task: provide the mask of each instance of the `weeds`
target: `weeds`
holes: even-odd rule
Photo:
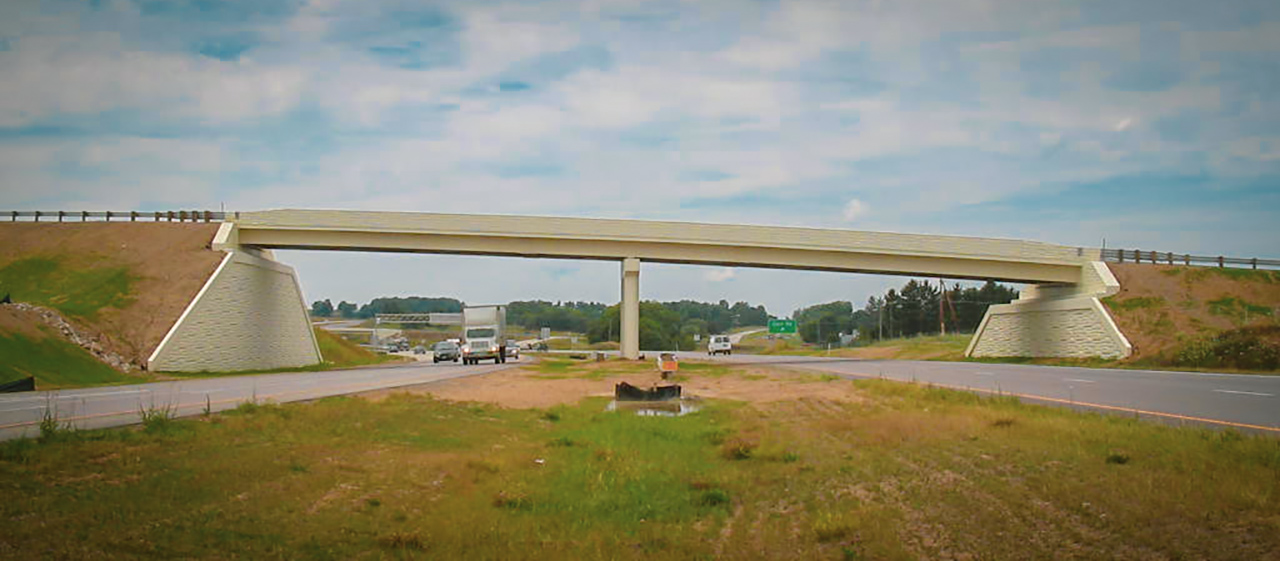
[[[405,550],[424,551],[427,549],[425,542],[420,536],[415,533],[394,532],[378,539],[379,544],[384,548],[391,549]]]
[[[494,497],[493,504],[495,507],[515,510],[530,510],[533,504],[531,499],[524,493],[501,491]]]
[[[548,446],[555,447],[571,447],[579,444],[569,437],[562,436],[551,440],[548,444]]]
[[[731,501],[730,495],[726,491],[716,488],[708,489],[702,492],[698,499],[698,503],[703,506],[716,507],[728,505]]]
[[[43,412],[39,428],[40,434],[39,438],[40,442],[53,442],[62,440],[74,432],[72,425],[68,422],[61,422],[56,411],[56,405],[47,404]]]
[[[819,542],[829,542],[838,540],[847,537],[853,530],[853,526],[843,515],[824,511],[816,516],[813,522],[812,527],[814,534]]]
[[[174,427],[176,409],[174,405],[169,404],[162,406],[156,406],[153,402],[149,407],[144,408],[139,403],[139,416],[144,427],[144,431],[148,433],[162,433],[170,431]]]
[[[756,442],[742,438],[735,438],[727,441],[721,446],[721,456],[730,460],[746,460],[752,458],[758,445]]]

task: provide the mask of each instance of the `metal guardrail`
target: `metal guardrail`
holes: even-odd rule
[[[1177,254],[1170,252],[1163,252],[1136,250],[1112,249],[1102,249],[1102,261],[1121,263],[1143,263],[1193,266],[1239,267],[1275,269],[1280,267],[1280,260],[1270,259],[1227,257],[1223,256],[1198,256],[1187,254]]]
[[[228,213],[219,211],[206,211],[192,210],[190,211],[26,211],[0,211],[0,221],[7,217],[10,222],[26,221],[37,222],[45,221],[52,222],[65,222],[74,221],[85,222],[102,220],[109,222],[115,219],[125,221],[136,222],[140,220],[147,221],[209,222],[225,220]]]

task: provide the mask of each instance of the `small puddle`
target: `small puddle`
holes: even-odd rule
[[[702,409],[697,399],[683,398],[664,401],[612,401],[606,406],[606,411],[624,411],[631,412],[641,416],[664,416],[671,417],[685,415]]]

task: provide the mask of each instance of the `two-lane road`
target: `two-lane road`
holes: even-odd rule
[[[453,363],[421,363],[347,370],[206,378],[132,385],[6,394],[0,394],[0,440],[39,435],[39,426],[47,411],[56,415],[59,421],[81,429],[120,426],[139,422],[141,410],[169,408],[178,416],[197,414],[205,410],[218,411],[234,408],[245,402],[282,402],[299,401],[372,390],[405,386],[487,373],[513,367],[520,363],[463,366]]]
[[[1175,420],[1206,421],[1280,433],[1280,376],[1058,367],[1011,364],[868,360],[815,357],[747,355],[708,357],[703,353],[685,353],[688,359],[707,359],[736,363],[770,365],[825,372],[852,378],[882,378],[900,381],[914,381],[983,392],[1014,395],[1036,401],[1150,415]]]
[[[975,391],[1012,395],[1038,402],[1124,412],[1165,419],[1213,423],[1280,434],[1280,376],[1099,369],[1004,364],[866,360],[816,357],[741,355],[710,357],[701,352],[680,353],[683,360],[704,360],[794,368],[834,374],[849,378],[882,378],[906,382],[913,381]],[[46,410],[54,412],[60,421],[81,428],[99,428],[137,423],[141,410],[171,407],[177,416],[229,409],[249,401],[287,402],[433,382],[453,378],[484,374],[516,366],[520,363],[475,365],[417,363],[417,364],[312,373],[295,373],[195,379],[169,382],[0,395],[0,440],[37,435]]]

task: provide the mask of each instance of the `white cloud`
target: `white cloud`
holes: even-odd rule
[[[736,275],[735,269],[726,267],[719,268],[713,269],[707,271],[703,274],[703,278],[707,281],[717,283],[727,281],[733,279]]]
[[[1127,130],[1133,123],[1133,119],[1129,117],[1120,120],[1113,126],[1113,130],[1117,132],[1121,132]]]
[[[0,84],[0,126],[21,126],[48,116],[64,113],[91,114],[118,109],[140,109],[152,115],[212,122],[238,121],[286,111],[298,105],[308,74],[300,68],[257,65],[249,60],[230,62],[184,55],[130,50],[123,46],[118,35],[104,32],[75,35],[21,37],[12,50],[0,53],[0,74],[7,76]]]
[[[866,215],[870,208],[861,200],[855,198],[850,200],[844,207],[842,215],[845,221],[850,222],[854,222]]]

